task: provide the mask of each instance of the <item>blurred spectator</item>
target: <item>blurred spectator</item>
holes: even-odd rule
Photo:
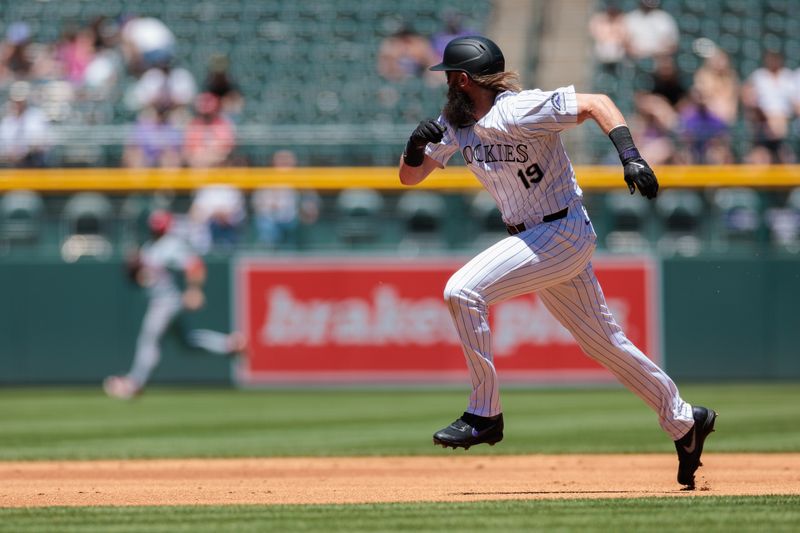
[[[17,167],[40,167],[45,166],[48,146],[48,129],[46,115],[39,109],[29,104],[29,100],[31,96],[31,85],[27,82],[15,82],[10,88],[6,111],[0,123],[0,161],[6,165]]]
[[[209,69],[205,83],[205,91],[215,96],[220,100],[222,113],[235,122],[238,122],[244,106],[244,99],[237,84],[233,79],[229,71],[229,62],[226,56],[219,54],[215,54],[210,61]]]
[[[681,80],[680,75],[673,57],[671,56],[661,56],[655,59],[654,70],[652,76],[652,82],[651,93],[663,97],[674,109],[678,109],[688,92]]]
[[[149,106],[159,105],[173,107],[190,105],[197,94],[197,86],[193,76],[187,69],[173,66],[171,60],[166,59],[146,71],[131,89],[126,99],[129,108],[139,110]]]
[[[24,80],[29,78],[33,67],[33,60],[29,49],[31,42],[31,34],[29,26],[24,22],[17,21],[9,25],[7,29],[5,39],[0,45],[0,86],[8,84],[16,80]]]
[[[301,192],[289,186],[267,187],[255,190],[251,200],[254,213],[258,241],[269,247],[297,246],[298,238],[297,232],[300,224],[313,224],[319,217],[319,195],[313,191],[305,191]],[[297,163],[295,154],[289,150],[278,150],[273,156],[273,167],[277,169],[285,169],[294,168]]]
[[[200,253],[205,254],[212,250],[223,251],[229,251],[238,243],[242,226],[246,217],[244,196],[240,190],[228,185],[209,185],[196,191],[189,213],[193,228],[191,238],[192,244]]]
[[[431,44],[436,55],[436,63],[440,62],[443,56],[444,50],[447,44],[452,40],[459,37],[474,35],[475,32],[465,28],[463,24],[463,18],[460,12],[450,9],[446,9],[442,14],[442,18],[445,26],[431,36]]]
[[[149,107],[139,113],[138,119],[124,152],[123,157],[124,166],[136,168],[149,167],[181,167],[181,152],[183,140],[181,131],[171,122],[170,108],[166,106],[158,106],[156,107]]]
[[[669,164],[675,162],[676,147],[673,138],[673,133],[678,124],[678,116],[664,97],[646,93],[639,93],[634,96],[635,113],[631,121],[631,129],[639,150],[644,158],[653,165]]]
[[[754,145],[756,149],[762,148],[769,152],[771,161],[775,163],[788,163],[794,158],[785,143],[789,130],[790,121],[799,104],[793,73],[784,66],[782,55],[776,51],[767,51],[764,55],[763,66],[754,71],[747,80],[742,92],[742,97],[754,135]]]
[[[683,109],[680,116],[680,130],[682,139],[688,151],[685,163],[696,164],[730,164],[734,162],[732,153],[730,149],[729,125],[710,111],[706,101],[696,92],[692,99]]]
[[[272,157],[272,166],[277,169],[284,170],[295,168],[297,165],[297,156],[291,150],[286,149],[282,150],[277,150]]]
[[[628,54],[635,59],[641,59],[650,58],[662,55],[672,55],[677,50],[679,33],[676,21],[670,14],[663,10],[659,9],[660,0],[640,0],[639,8],[626,14],[625,18],[628,36],[627,47]]]
[[[725,51],[716,47],[706,59],[703,65],[695,72],[692,91],[696,94],[698,99],[704,102],[709,112],[729,125],[733,125],[736,121],[738,114],[740,83],[738,75],[731,65],[729,57]]]
[[[37,95],[37,104],[45,114],[49,122],[54,123],[62,123],[74,116],[74,105],[79,94],[75,87],[67,81],[60,81],[55,80],[44,83],[38,84]]]
[[[196,115],[186,127],[184,140],[183,153],[186,163],[192,168],[204,168],[222,166],[228,161],[235,146],[235,131],[233,123],[221,114],[221,107],[219,98],[209,93],[202,93],[196,97],[195,105]]]
[[[121,31],[121,42],[126,62],[130,72],[137,77],[146,71],[157,66],[171,63],[174,58],[176,40],[174,34],[161,20],[151,17],[130,17],[124,24]]]
[[[625,16],[615,3],[609,2],[604,11],[595,13],[589,20],[589,29],[594,41],[594,56],[603,68],[613,72],[615,68],[625,57],[628,36]]]
[[[56,57],[61,64],[63,78],[76,86],[82,86],[86,70],[94,57],[95,51],[94,47],[95,39],[93,33],[87,29],[78,30],[73,28],[65,30],[60,40],[56,45]]]
[[[106,100],[111,97],[121,74],[124,70],[124,60],[119,46],[120,34],[119,25],[115,22],[104,17],[97,17],[90,24],[90,30],[94,40],[94,55],[85,70],[83,79],[88,98],[92,100]]]
[[[259,188],[253,193],[252,202],[258,241],[269,247],[280,247],[296,241],[296,233],[299,220],[299,193],[296,189],[286,186]]]
[[[410,25],[405,25],[396,32],[384,39],[380,46],[378,57],[378,73],[388,81],[398,82],[413,78],[425,78],[433,80],[435,76],[430,76],[427,68],[437,62],[436,54],[429,40],[417,32]]]

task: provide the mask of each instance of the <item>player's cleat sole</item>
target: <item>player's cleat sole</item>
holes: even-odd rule
[[[714,410],[696,405],[693,409],[693,416],[695,423],[691,430],[683,437],[675,442],[679,463],[677,479],[679,484],[685,485],[687,490],[695,489],[695,472],[702,465],[701,458],[705,440],[714,430],[715,422],[718,415]]]
[[[492,417],[482,417],[469,413],[464,413],[461,417],[448,426],[436,432],[433,437],[433,444],[447,448],[462,448],[466,450],[477,444],[488,444],[492,446],[503,439],[504,422],[502,414]]]

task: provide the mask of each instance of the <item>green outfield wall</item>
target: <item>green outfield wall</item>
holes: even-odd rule
[[[147,302],[143,292],[124,278],[121,264],[116,262],[66,264],[59,259],[43,261],[18,261],[0,264],[0,383],[75,383],[100,382],[106,375],[127,371],[132,359],[139,327]],[[165,340],[162,361],[154,376],[154,381],[189,383],[229,383],[230,363],[226,358],[212,356],[183,346],[179,335],[171,334]],[[228,267],[227,261],[208,261],[209,279],[206,308],[187,317],[188,324],[211,329],[227,330],[230,326]]]
[[[800,379],[800,258],[731,257],[727,256],[661,260],[661,272],[663,345],[667,369],[676,380],[689,380]],[[129,366],[146,300],[141,291],[126,281],[119,262],[67,264],[55,259],[9,260],[0,263],[0,385],[35,383],[93,383],[112,373],[124,372]],[[171,335],[164,344],[163,360],[154,377],[154,382],[230,384],[230,361],[183,347],[177,335]],[[187,317],[188,325],[227,331],[231,326],[230,266],[227,259],[210,259],[206,309]]]
[[[800,260],[796,258],[724,258],[673,259],[662,262],[663,328],[667,368],[676,379],[706,380],[763,379],[800,379]]]

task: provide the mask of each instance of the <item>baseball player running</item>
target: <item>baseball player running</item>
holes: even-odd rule
[[[192,311],[202,308],[205,298],[202,289],[206,275],[205,265],[184,240],[169,232],[174,218],[168,211],[156,210],[149,216],[148,223],[153,238],[143,245],[136,256],[129,261],[128,274],[137,283],[147,290],[149,301],[138,338],[132,367],[128,374],[123,376],[111,376],[105,379],[103,385],[105,392],[113,398],[130,399],[142,392],[151,374],[160,361],[160,341],[172,326],[188,346],[203,349],[211,353],[226,355],[234,354],[244,348],[244,337],[236,332],[228,334],[202,329],[184,330],[178,320],[183,310]],[[185,281],[185,288],[182,292],[178,287],[177,277],[182,273]]]
[[[712,410],[684,402],[671,378],[628,340],[610,313],[590,262],[596,243],[596,234],[581,200],[582,194],[559,134],[591,118],[608,135],[619,153],[625,181],[632,195],[637,190],[651,200],[659,191],[656,177],[635,146],[623,115],[606,95],[577,93],[572,85],[551,91],[521,90],[516,72],[505,71],[505,60],[497,44],[482,36],[454,38],[446,47],[442,62],[430,68],[445,73],[449,89],[446,102],[438,120],[423,120],[410,136],[398,169],[401,183],[411,186],[422,182],[435,168],[443,168],[456,151],[460,151],[466,164],[496,201],[510,235],[476,256],[450,278],[443,293],[465,353],[472,385],[467,409],[459,419],[434,434],[434,444],[455,448],[502,441],[504,424],[488,319],[488,306],[522,294],[537,292],[547,309],[570,331],[585,353],[603,365],[658,414],[660,425],[675,442],[679,463],[677,482],[692,488],[706,437],[713,431],[717,414]]]

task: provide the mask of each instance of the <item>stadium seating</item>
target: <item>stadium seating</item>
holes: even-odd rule
[[[793,189],[787,194],[785,204],[769,207],[765,213],[765,220],[769,228],[770,236],[770,242],[778,249],[795,253],[800,252],[800,187]]]
[[[670,189],[660,192],[656,200],[655,209],[661,224],[660,238],[658,243],[659,249],[662,253],[692,256],[700,253],[703,239],[703,220],[705,209],[701,194],[695,190],[685,189]]]
[[[381,194],[372,189],[348,189],[340,192],[336,199],[336,220],[338,237],[344,246],[356,248],[375,244],[385,230],[385,226],[381,219],[385,202]]]
[[[114,18],[130,13],[161,18],[178,37],[178,62],[203,83],[212,54],[224,52],[247,103],[239,120],[240,154],[252,164],[267,165],[274,150],[288,148],[297,153],[299,165],[396,165],[406,125],[438,112],[445,88],[428,86],[421,78],[389,83],[376,73],[377,53],[381,40],[399,27],[398,6],[394,1],[326,0],[311,3],[280,0],[110,0],[99,2],[82,0],[36,1],[0,0],[0,28],[20,19],[29,22],[35,42],[53,43],[67,25],[84,25],[99,14]],[[621,194],[587,190],[600,246],[615,250],[652,246],[664,236],[681,239],[693,233],[705,240],[754,242],[767,237],[781,250],[796,253],[791,229],[798,206],[789,197],[767,198],[757,193],[758,210],[734,213],[722,206],[725,194],[704,196],[696,191],[662,191],[657,202],[644,205],[638,196],[631,199],[620,182]],[[318,223],[303,228],[302,248],[390,245],[394,236],[437,241],[452,249],[478,248],[503,236],[505,230],[496,207],[488,194],[439,192],[437,201],[427,194],[409,196],[413,202],[393,193],[381,193],[378,201],[367,193],[359,200],[371,207],[360,215],[332,191],[324,193],[323,209]],[[779,44],[793,68],[800,57],[800,11],[795,0],[663,0],[661,5],[675,16],[682,34],[677,58],[687,82],[700,61],[693,48],[698,37],[710,38],[730,53],[741,77],[745,77],[758,65],[764,48]],[[401,8],[424,36],[442,29],[444,11],[457,6],[469,28],[482,32],[493,3],[489,0],[437,1],[407,0]],[[76,142],[58,149],[55,159],[60,166],[120,165],[124,127],[106,141],[102,138],[111,127],[86,139],[68,130]],[[147,197],[119,199],[120,210],[103,223],[105,237],[116,253],[127,243],[141,239]],[[624,65],[616,75],[597,70],[594,80],[595,89],[615,95],[624,111],[629,111],[635,89],[646,84],[653,62]],[[99,124],[129,125],[134,115],[121,101],[98,102],[73,103],[75,116]],[[48,194],[39,215],[41,224],[30,232],[59,245],[74,233],[61,218],[63,200]],[[592,151],[596,162],[618,161],[606,137],[597,133],[598,148]],[[57,109],[65,95],[63,82],[56,82],[48,94],[49,108]],[[319,133],[312,139],[282,135],[284,129],[298,128]],[[742,121],[735,128],[733,138],[738,145],[745,145],[749,134]],[[356,229],[358,216],[370,217],[375,222],[365,230]],[[638,0],[620,0],[616,3],[624,10],[634,9]],[[428,205],[429,214],[408,207],[409,202]],[[356,142],[345,136],[359,128],[365,133]],[[755,225],[751,231],[739,231],[744,220]],[[133,78],[126,76],[118,92],[122,93]],[[594,126],[583,129],[589,139],[597,130]],[[723,221],[740,224],[736,233]],[[702,215],[697,217],[698,198]]]
[[[738,187],[716,189],[711,196],[716,225],[715,238],[712,244],[719,250],[728,250],[738,248],[749,249],[756,245],[760,236],[759,232],[762,227],[761,215],[762,201],[757,191],[749,188]]]
[[[177,41],[176,64],[189,70],[202,88],[213,55],[227,55],[232,76],[245,99],[245,111],[236,119],[243,125],[314,125],[416,123],[421,116],[437,115],[444,91],[441,86],[432,87],[417,79],[389,83],[377,74],[378,51],[382,40],[408,22],[426,38],[443,29],[446,13],[455,8],[464,15],[464,26],[481,33],[491,6],[491,0],[444,0],[434,3],[415,0],[404,3],[401,12],[393,0],[296,2],[281,0],[174,0],[167,3],[149,0],[111,0],[107,1],[63,0],[56,2],[0,0],[0,30],[17,21],[24,21],[30,26],[33,43],[55,43],[66,28],[85,26],[99,15],[115,21],[132,14],[159,18],[174,32]],[[310,141],[287,147],[297,151],[300,165],[349,164],[393,164],[397,154],[386,149],[389,142],[396,148],[398,140],[384,136],[365,147],[350,142],[325,155],[319,151],[332,140],[312,146]],[[121,97],[135,80],[131,73],[123,72],[110,100],[74,101],[73,112],[63,115],[63,124],[131,124],[136,114]],[[120,145],[76,146],[76,141],[54,151],[55,164],[63,166],[119,166],[122,152]],[[268,163],[260,154],[268,142],[256,132],[238,149],[243,159],[255,165]]]
[[[35,244],[39,238],[42,230],[44,210],[44,203],[39,194],[33,191],[18,190],[7,192],[0,200],[0,251],[18,245]]]
[[[488,192],[484,191],[480,191],[473,196],[469,207],[470,215],[477,223],[477,228],[472,245],[475,248],[482,248],[493,242],[497,241],[499,236],[503,236],[507,235],[507,231],[499,210],[494,200]]]
[[[440,194],[434,192],[419,190],[405,191],[400,197],[396,208],[405,234],[399,245],[400,250],[415,252],[440,249],[443,245],[443,227],[446,210],[445,201]]]
[[[61,250],[63,259],[68,262],[73,262],[85,257],[108,259],[113,251],[112,241],[115,237],[113,221],[113,209],[111,201],[103,195],[91,192],[84,192],[76,194],[69,199],[64,207],[62,218],[62,231],[63,239]]]
[[[651,203],[645,198],[638,194],[630,195],[627,190],[618,190],[610,192],[605,195],[605,202],[609,223],[608,232],[605,237],[604,246],[613,252],[640,252],[648,250],[650,244],[648,240],[650,212],[652,208]]]

